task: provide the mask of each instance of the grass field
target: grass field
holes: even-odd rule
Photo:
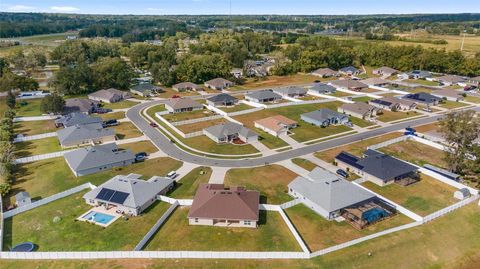
[[[62,150],[57,137],[47,137],[49,138],[44,138],[36,140],[14,143],[15,149],[14,155],[19,158],[36,155],[50,153],[60,151]]]
[[[453,109],[462,107],[467,106],[469,105],[461,102],[459,102],[451,101],[447,100],[437,106],[442,107],[448,109]]]
[[[212,126],[224,123],[227,121],[223,118],[218,119],[212,120],[199,122],[197,123],[183,125],[177,126],[176,125],[177,129],[178,129],[186,134],[194,132],[201,131],[204,129],[209,127]]]
[[[305,169],[305,170],[312,171],[315,167],[316,169],[317,165],[308,160],[301,158],[294,158],[290,160],[295,164]]]
[[[360,97],[353,97],[352,100],[356,102],[367,102],[371,100],[373,100],[373,98],[366,96],[362,96]]]
[[[331,94],[331,96],[340,97],[352,96],[352,94],[340,91],[335,91],[335,92]]]
[[[58,131],[53,120],[46,120],[44,121],[35,121],[15,122],[14,125],[14,133],[17,134],[21,134],[27,136],[35,135],[40,134]]]
[[[258,228],[254,229],[248,228],[232,228],[205,226],[189,226],[187,216],[189,207],[182,207],[176,209],[166,222],[154,236],[148,244],[145,250],[194,250],[205,251],[209,250],[218,251],[300,251],[301,249],[281,217],[277,212],[271,211],[260,211],[260,218]]]
[[[178,113],[168,114],[161,116],[165,119],[170,122],[175,122],[180,121],[189,120],[207,117],[215,115],[216,114],[211,111],[206,109],[201,109],[203,110],[199,110],[187,112]]]
[[[131,122],[121,122],[120,124],[114,127],[117,138],[122,139],[127,139],[142,136],[142,132],[137,129]]]
[[[168,88],[163,87],[161,88],[165,91],[161,93],[155,96],[155,97],[166,98],[171,98],[176,95],[184,97],[185,96],[190,96],[199,95],[199,93],[195,92],[180,92],[182,93],[172,90],[174,89]]]
[[[361,184],[374,192],[375,192],[393,201],[422,216],[425,216],[459,201],[453,198],[453,194],[456,189],[437,180],[425,175],[421,175],[421,180],[418,182],[405,187],[395,184],[391,184],[381,187],[368,181]]]
[[[377,119],[380,121],[385,122],[389,122],[397,120],[406,119],[417,116],[422,115],[415,111],[403,112],[398,111],[394,112],[386,110],[383,110],[383,114],[379,115]]]
[[[282,139],[272,135],[260,129],[256,128],[252,130],[258,134],[259,134],[259,142],[260,142],[269,148],[272,149],[288,146],[288,143],[287,143],[283,140]]]
[[[86,191],[53,202],[5,220],[4,248],[8,249],[13,245],[27,241],[35,243],[38,247],[38,251],[70,251],[127,250],[132,250],[135,246],[165,211],[170,205],[165,203],[156,202],[140,216],[135,217],[131,217],[127,220],[120,218],[106,228],[84,222],[75,221],[75,219],[88,211],[92,206],[86,204],[82,196]],[[56,217],[61,218],[57,223],[52,220]]]
[[[224,107],[219,108],[223,111],[229,113],[234,112],[241,111],[254,108],[254,107],[248,105],[243,103],[240,103],[234,106]]]
[[[103,119],[104,120],[117,119],[117,120],[125,118],[125,112],[120,111],[118,112],[114,112],[102,114],[95,115]]]
[[[304,239],[311,251],[315,251],[371,234],[412,222],[412,220],[402,214],[398,214],[390,218],[369,226],[362,230],[358,230],[345,221],[341,222],[327,220],[309,208],[301,204],[300,204],[284,210],[303,239]]]
[[[287,202],[293,199],[287,193],[287,186],[292,180],[298,176],[298,175],[284,167],[277,165],[269,165],[261,167],[230,169],[227,173],[224,181],[226,186],[244,186],[248,189],[260,191],[260,203],[279,204]]]
[[[27,100],[17,101],[16,113],[16,117],[20,117],[41,116],[43,114],[40,109],[40,107],[42,99],[31,99]],[[26,104],[21,106],[20,102],[26,102]]]
[[[132,143],[123,144],[119,145],[119,148],[122,149],[129,149],[134,153],[143,152],[147,152],[145,153],[150,154],[158,151],[158,150],[151,142],[147,140],[148,141],[140,141]]]
[[[110,109],[122,109],[129,108],[140,103],[128,100],[124,100],[119,102],[113,103],[102,103],[102,107]]]
[[[284,76],[269,76],[265,78],[261,79],[248,79],[245,84],[232,87],[228,90],[244,90],[260,88],[276,87],[290,85],[303,84],[312,83],[316,80],[320,79],[318,77],[307,74],[294,74],[296,75]]]
[[[395,157],[415,164],[419,166],[423,166],[425,164],[429,164],[437,166],[443,168],[447,168],[447,164],[442,158],[446,155],[443,151],[426,145],[418,142],[412,141],[403,141],[378,149],[385,153]]]
[[[465,101],[475,103],[480,104],[480,97],[478,97],[467,95],[467,97],[465,97]]]
[[[168,196],[179,199],[191,199],[194,197],[199,185],[202,183],[208,183],[211,176],[212,170],[210,167],[197,167],[190,172],[182,178],[176,184],[176,188],[172,192],[168,194]]]
[[[364,127],[366,127],[374,125],[374,123],[352,116],[349,117],[349,118],[352,124],[356,125],[363,128]]]
[[[428,86],[439,86],[440,84],[438,82],[434,81],[430,81],[422,79],[407,79],[402,81],[405,82],[413,84],[418,84]]]

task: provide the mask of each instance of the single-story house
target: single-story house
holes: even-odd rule
[[[178,113],[192,111],[199,110],[203,109],[203,105],[190,98],[171,98],[165,102],[165,108],[171,113]]]
[[[222,184],[207,184],[201,183],[196,193],[191,207],[188,214],[189,225],[202,225],[226,227],[241,227],[256,228],[259,220],[259,203],[260,195],[258,191],[248,190],[244,187],[233,187],[227,188]]]
[[[466,86],[466,84],[467,80],[463,77],[456,75],[446,75],[435,78],[433,79],[443,84],[444,85],[449,86],[453,85]]]
[[[165,194],[174,187],[175,183],[174,179],[164,177],[154,176],[147,180],[140,179],[141,175],[135,174],[130,174],[126,176],[122,175],[118,175],[112,178],[83,195],[83,198],[87,204],[94,206],[102,206],[106,209],[115,208],[117,213],[125,215],[137,216],[140,214],[157,200],[156,196]]]
[[[260,103],[266,103],[277,102],[281,100],[282,96],[276,93],[271,90],[262,90],[258,91],[255,91],[245,94],[245,99],[248,101]]]
[[[110,89],[103,89],[89,94],[88,97],[91,100],[107,103],[115,103],[131,97],[129,93],[124,91],[119,90],[112,88],[108,88]]]
[[[389,184],[407,179],[417,181],[418,177],[418,167],[415,166],[386,154],[370,149],[366,151],[365,150],[363,158],[359,158],[353,155],[343,151],[334,158],[338,166],[338,167],[354,173],[380,186],[384,186]]]
[[[336,92],[336,88],[330,85],[322,83],[313,83],[309,88],[308,92],[320,94],[332,94]]]
[[[223,90],[230,87],[234,85],[234,82],[227,80],[223,78],[216,78],[205,82],[204,85],[208,88],[216,90]]]
[[[235,78],[239,79],[243,77],[243,69],[239,68],[232,68],[232,71],[231,69],[230,74],[234,76]]]
[[[237,104],[239,100],[235,97],[225,93],[222,93],[215,95],[206,99],[207,104],[211,106],[217,107],[226,106],[232,106]]]
[[[432,78],[432,76],[431,72],[420,70],[413,70],[412,72],[404,73],[397,75],[400,79],[423,79]]]
[[[69,113],[78,112],[87,114],[94,113],[98,111],[100,107],[99,102],[93,100],[81,98],[71,98],[65,100],[64,112]]]
[[[107,143],[109,144],[104,144],[82,148],[70,151],[64,154],[65,160],[75,176],[81,176],[108,170],[114,167],[122,167],[135,163],[135,157],[131,150],[119,150],[115,143]]]
[[[288,194],[298,200],[306,206],[314,211],[321,216],[328,220],[332,220],[342,215],[344,209],[350,207],[354,207],[371,202],[377,198],[374,194],[324,169],[317,167],[308,174],[308,179],[300,176],[288,184]]]
[[[298,97],[303,97],[307,94],[307,90],[306,89],[302,87],[293,86],[289,86],[287,87],[277,88],[273,89],[274,92],[284,97],[289,97],[293,98]]]
[[[372,73],[376,75],[386,76],[390,76],[395,75],[401,72],[397,70],[389,67],[384,66],[373,70]]]
[[[464,100],[464,98],[461,94],[463,93],[458,91],[446,89],[438,89],[440,90],[435,90],[431,92],[432,95],[443,99],[444,98],[445,98],[450,101],[460,101]]]
[[[71,126],[78,125],[90,124],[99,123],[101,124],[104,121],[99,117],[93,117],[82,113],[74,112],[76,113],[72,113],[62,116],[55,120],[55,125],[57,128],[62,127],[66,128]]]
[[[131,93],[139,95],[143,97],[150,97],[162,92],[164,92],[162,88],[158,86],[154,85],[150,83],[141,83],[143,84],[138,84],[132,87],[130,90]]]
[[[340,74],[351,76],[356,75],[358,75],[362,73],[362,71],[352,66],[346,66],[348,67],[341,68],[339,71]]]
[[[369,100],[368,103],[369,104],[378,108],[379,108],[391,111],[408,111],[412,110],[416,108],[416,103],[412,101],[406,99],[402,99],[391,96],[388,96],[378,99]]]
[[[333,86],[338,89],[342,89],[356,91],[361,91],[368,88],[368,85],[365,84],[357,80],[347,79],[343,79],[341,80],[337,80],[329,82],[328,84]]]
[[[366,79],[360,81],[360,82],[365,84],[369,86],[374,86],[381,87],[388,86],[390,83],[390,81],[379,78],[368,78]]]
[[[253,142],[258,140],[258,134],[248,128],[236,123],[230,122],[226,122],[228,123],[224,123],[216,125],[203,129],[203,133],[208,137],[217,143],[228,143],[233,142],[238,139],[244,143],[248,143]]]
[[[344,114],[336,112],[330,109],[324,108],[322,109],[302,114],[301,119],[306,122],[310,123],[317,126],[326,127],[330,125],[335,125],[348,124],[349,120],[348,116]]]
[[[15,196],[15,204],[18,208],[19,207],[25,206],[31,204],[31,198],[28,192],[22,191],[20,192],[18,192]]]
[[[75,147],[86,145],[103,144],[103,143],[112,142],[116,140],[114,129],[108,128],[103,128],[102,123],[91,123],[93,124],[75,125],[61,129],[57,131],[57,136],[61,146],[64,148]]]
[[[473,77],[468,79],[468,83],[472,84],[476,86],[480,86],[480,76],[476,76],[478,77]]]
[[[333,70],[329,68],[321,68],[312,72],[311,74],[315,76],[322,77],[320,78],[335,77],[340,76],[339,72]]]
[[[189,82],[182,82],[172,86],[172,89],[178,92],[191,91],[202,91],[203,89],[203,88],[196,84]]]
[[[278,115],[270,117],[254,121],[254,126],[272,135],[277,136],[284,134],[287,134],[288,131],[293,128],[297,127],[297,122],[281,115]]]
[[[338,112],[355,117],[368,120],[370,119],[374,119],[377,115],[382,113],[382,109],[376,107],[363,102],[357,102],[353,103],[346,103],[341,106],[338,108]]]
[[[410,100],[416,102],[416,103],[425,105],[429,106],[433,106],[438,105],[441,101],[442,99],[438,97],[428,93],[424,92],[420,92],[418,93],[414,93],[408,94],[402,97],[402,99]]]

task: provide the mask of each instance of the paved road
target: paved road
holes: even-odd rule
[[[133,107],[125,114],[131,121],[150,138],[153,143],[169,156],[179,160],[205,166],[236,167],[249,167],[260,166],[285,160],[346,144],[363,140],[395,131],[403,129],[407,127],[421,125],[431,123],[438,120],[443,115],[436,115],[431,117],[421,118],[399,123],[384,127],[373,129],[365,132],[326,141],[309,146],[258,158],[237,160],[220,159],[216,159],[208,157],[199,156],[186,152],[179,148],[158,130],[150,126],[148,121],[141,116],[141,111],[146,108],[153,105],[162,103],[165,101],[152,101],[154,102],[143,103]],[[480,107],[476,107],[475,110],[480,112]]]

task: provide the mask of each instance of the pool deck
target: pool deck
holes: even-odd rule
[[[79,217],[78,216],[77,220],[95,224],[103,227],[107,227],[121,217],[122,215],[115,212],[117,207],[113,207],[107,210],[102,206],[97,206],[99,207],[94,207],[83,214]],[[113,216],[114,218],[107,223],[105,224],[98,222],[85,219],[84,216],[85,216],[91,212],[94,212],[101,213]]]

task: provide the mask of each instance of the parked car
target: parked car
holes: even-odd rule
[[[168,173],[166,177],[173,179],[177,177],[179,175],[175,172],[177,171],[172,171]]]
[[[104,114],[112,111],[112,109],[98,108],[93,112],[95,112],[99,114]]]
[[[119,125],[119,122],[115,119],[110,119],[112,120],[107,120],[102,123],[102,125],[104,128],[107,127],[115,126]]]
[[[336,172],[337,174],[345,178],[347,178],[349,175],[346,171],[342,169],[338,169]]]
[[[148,156],[146,152],[140,152],[136,154],[135,155],[135,161],[138,162],[145,160],[147,156]]]
[[[429,112],[433,112],[433,110],[427,107],[422,108],[423,111]]]
[[[406,131],[414,133],[416,132],[416,129],[415,129],[411,127],[409,127],[405,128]]]
[[[180,96],[175,94],[175,95],[172,96],[172,98],[180,98]]]
[[[155,128],[159,126],[156,124],[157,123],[152,122],[151,121],[150,126]]]

